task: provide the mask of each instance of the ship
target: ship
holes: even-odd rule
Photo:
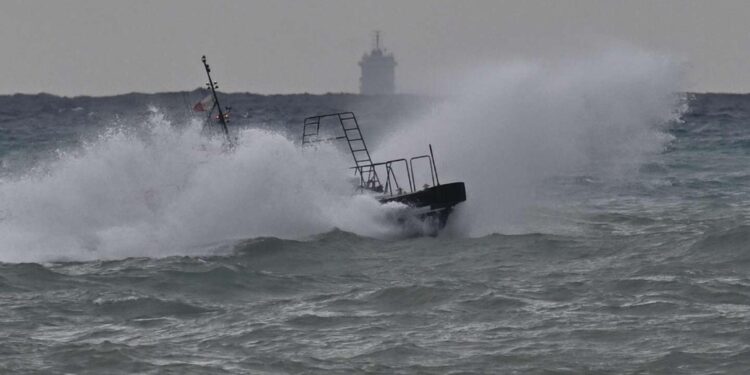
[[[381,47],[380,31],[375,31],[374,48],[368,53],[364,54],[359,63],[361,69],[360,86],[360,94],[365,95],[387,95],[394,94],[395,90],[395,68],[397,64],[392,53]]]
[[[424,233],[434,235],[445,226],[456,205],[466,201],[466,191],[464,182],[451,182],[443,185],[439,179],[432,144],[428,145],[429,153],[406,158],[401,158],[378,162],[372,160],[357,119],[353,112],[339,112],[306,117],[303,122],[302,147],[321,142],[345,141],[355,164],[351,167],[356,178],[355,188],[361,193],[373,194],[381,204],[398,203],[408,208],[405,215],[398,216],[397,221],[404,223],[414,219],[423,224]],[[234,145],[234,140],[230,137],[227,124],[230,108],[226,106],[223,111],[216,93],[218,86],[212,79],[210,67],[203,55],[202,60],[208,79],[207,86],[210,90],[210,94],[194,106],[194,110],[200,112],[208,112],[209,123],[215,109],[218,113],[215,119],[226,139],[226,145],[231,149]],[[418,187],[415,176],[415,161],[420,167],[421,176],[429,175],[427,182]]]
[[[351,168],[357,178],[356,188],[359,192],[372,194],[382,203],[398,202],[409,207],[408,214],[399,218],[400,222],[415,218],[426,224],[428,229],[427,233],[433,235],[444,228],[455,206],[466,201],[466,191],[464,182],[452,182],[445,184],[440,183],[432,145],[428,145],[429,153],[406,158],[400,158],[377,162],[372,160],[357,119],[353,112],[339,112],[308,117],[303,121],[302,142],[303,146],[321,142],[345,142],[355,164]],[[424,185],[418,186],[415,177],[415,163],[422,168],[419,172],[430,177]]]

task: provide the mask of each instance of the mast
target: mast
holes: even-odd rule
[[[210,75],[210,67],[207,63],[205,54],[202,57],[202,62],[205,68],[209,82],[206,84],[211,90],[213,97],[215,105],[217,108],[219,113],[218,118],[222,126],[223,131],[228,141],[231,145],[231,140],[229,135],[227,123],[225,115],[219,102],[216,90],[218,86],[217,82],[213,81]]]

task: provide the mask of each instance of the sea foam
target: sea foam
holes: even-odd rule
[[[581,176],[610,179],[629,178],[637,167],[662,150],[672,138],[664,130],[665,125],[677,118],[684,107],[682,97],[683,71],[680,64],[668,57],[629,47],[615,47],[593,55],[561,61],[520,61],[504,64],[487,64],[471,68],[447,78],[443,86],[452,87],[444,102],[424,117],[404,124],[376,153],[377,158],[413,152],[415,146],[426,147],[429,142],[434,146],[441,182],[459,180],[467,183],[467,202],[453,221],[461,224],[463,231],[473,235],[500,233],[550,231],[531,218],[539,197],[536,193],[557,176]]]
[[[148,121],[111,128],[81,147],[58,152],[60,156],[19,176],[0,178],[0,261],[10,262],[70,259],[76,260],[205,253],[235,239],[262,237],[299,238],[337,228],[365,236],[392,238],[403,234],[391,218],[404,207],[380,204],[371,196],[354,194],[349,157],[328,146],[304,149],[281,133],[248,127],[238,131],[236,148],[227,151],[219,138],[206,138],[198,121],[174,125],[154,108]],[[551,232],[529,217],[539,203],[536,192],[558,176],[588,175],[592,178],[622,178],[664,147],[671,138],[661,129],[679,113],[682,78],[680,66],[667,57],[629,48],[615,48],[597,55],[557,62],[518,62],[507,64],[489,64],[457,73],[451,79],[452,92],[428,116],[405,123],[374,150],[375,161],[407,156],[430,143],[434,145],[441,182],[466,181],[468,198],[451,218],[453,227],[448,232],[476,236],[490,233]]]
[[[220,138],[206,138],[198,122],[176,126],[167,121],[160,112],[154,111],[147,123],[110,129],[78,149],[62,151],[54,161],[40,165],[22,176],[0,180],[0,261],[12,262],[74,259],[78,260],[202,253],[216,244],[236,239],[269,236],[284,238],[298,238],[338,228],[368,236],[388,236],[399,231],[387,218],[391,211],[402,209],[397,205],[381,205],[372,196],[355,194],[345,157],[327,145],[304,149],[279,133],[255,129],[240,130],[234,149],[227,150]]]

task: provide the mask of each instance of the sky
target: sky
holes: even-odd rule
[[[672,57],[685,67],[690,92],[750,92],[750,1],[744,0],[611,0],[484,0],[278,0],[258,1],[202,0],[46,0],[1,0],[0,13],[0,94],[44,92],[67,96],[191,90],[205,83],[200,57],[206,53],[222,92],[293,93],[357,92],[360,71],[357,62],[372,46],[373,30],[381,30],[384,46],[397,57],[397,91],[420,94],[434,90],[439,80],[472,64],[497,64],[520,61],[553,61],[595,53],[612,45],[625,44]]]

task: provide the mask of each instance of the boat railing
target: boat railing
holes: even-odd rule
[[[415,173],[414,162],[420,160],[427,159],[429,168],[431,184],[424,187],[436,186],[438,185],[434,170],[435,169],[433,160],[430,155],[420,155],[412,158],[408,160],[403,158],[399,159],[395,159],[383,162],[375,163],[365,166],[358,166],[352,167],[360,177],[360,188],[374,191],[392,196],[408,193],[413,193],[419,190]],[[372,169],[376,170],[378,175],[385,176],[385,182],[381,189],[374,188],[369,184],[365,177]],[[403,180],[405,175],[408,185],[403,186],[399,183],[399,179]],[[402,165],[402,170],[399,174],[396,166]]]
[[[399,195],[407,191],[399,183],[398,175],[393,165],[398,165],[402,163],[405,170],[408,183],[408,192],[414,192],[414,185],[410,168],[406,159],[394,159],[388,161],[376,163],[365,166],[358,166],[352,167],[360,177],[360,188],[374,191],[388,195]],[[374,188],[368,183],[364,177],[370,170],[375,170],[377,175],[386,175],[385,184],[378,188]]]
[[[412,157],[409,162],[411,169],[412,174],[411,179],[416,185],[416,180],[414,176],[414,166],[413,164],[415,160],[426,159],[428,160],[429,164],[430,177],[431,181],[431,186],[436,186],[436,180],[434,170],[435,169],[432,157],[429,155],[422,155],[420,156]]]
[[[414,162],[420,160],[427,159],[429,168],[431,185],[426,184],[424,188],[440,185],[438,178],[431,145],[429,155],[422,155],[413,157],[409,160],[401,158],[377,163],[373,162],[356,118],[352,112],[342,112],[309,117],[303,120],[302,145],[313,143],[346,140],[354,162],[355,175],[359,175],[359,188],[363,190],[369,190],[392,196],[415,192],[418,190],[416,184]],[[341,131],[321,138],[321,124],[327,119],[339,123]],[[403,179],[404,171],[408,182],[408,186],[402,186],[399,182],[399,177]],[[402,165],[401,173],[396,172],[399,165]],[[380,176],[385,176],[384,185]]]

